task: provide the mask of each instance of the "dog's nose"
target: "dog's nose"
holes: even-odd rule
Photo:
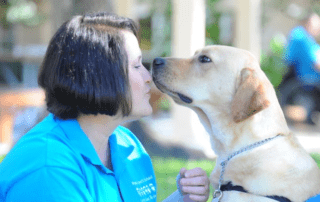
[[[155,58],[153,62],[153,67],[156,68],[163,67],[165,64],[165,60],[162,58],[158,58],[160,57],[156,58]]]

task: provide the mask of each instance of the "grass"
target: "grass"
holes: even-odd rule
[[[320,153],[312,153],[311,156],[315,161],[320,169]]]
[[[184,167],[189,170],[190,169],[194,168],[199,167],[203,168],[207,173],[208,177],[209,176],[213,169],[216,163],[208,160],[190,160],[174,158],[152,157],[152,161],[154,168],[157,182],[158,190],[158,200],[156,201],[162,201],[175,191],[177,190],[176,182],[176,178],[181,168]],[[212,197],[208,200],[208,201],[212,201]],[[212,194],[211,192],[210,197]]]
[[[152,157],[152,161],[154,168],[157,182],[158,190],[158,202],[162,201],[175,191],[177,190],[176,183],[176,177],[183,166],[187,169],[191,169],[197,167],[202,167],[206,172],[209,177],[212,171],[215,166],[215,161],[203,160],[190,160],[174,158]],[[320,169],[320,153],[314,153],[310,155],[316,162]],[[211,189],[210,197],[208,201],[212,201],[212,191]],[[0,162],[3,160],[4,156],[0,156]]]
[[[157,182],[158,190],[158,202],[162,201],[177,189],[176,184],[176,177],[182,167],[190,169],[197,167],[202,167],[206,172],[209,177],[215,165],[215,161],[201,160],[189,160],[173,158],[152,157],[152,161],[154,168]],[[314,153],[310,155],[316,162],[320,169],[320,153]],[[211,189],[210,197],[208,201],[212,201],[212,191]]]
[[[6,155],[2,155],[2,157],[0,154],[0,163],[1,163],[5,156]]]

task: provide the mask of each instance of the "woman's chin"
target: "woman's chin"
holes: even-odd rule
[[[153,110],[151,106],[149,105],[150,106],[146,106],[145,110],[140,111],[142,112],[141,117],[142,118],[146,116],[150,116],[152,114]]]
[[[152,115],[153,110],[151,106],[149,105],[150,106],[146,106],[142,109],[137,110],[139,109],[137,109],[132,111],[132,112],[129,116],[131,120],[137,120],[144,117]]]

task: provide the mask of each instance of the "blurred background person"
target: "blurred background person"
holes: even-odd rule
[[[292,67],[296,78],[301,82],[307,85],[320,85],[320,47],[317,43],[315,39],[320,33],[320,18],[318,14],[312,12],[305,17],[302,22],[302,25],[296,27],[291,31],[289,35],[289,39],[286,53],[285,58],[289,67]]]
[[[315,101],[318,99],[315,88],[320,86],[320,47],[315,39],[320,33],[320,18],[318,14],[309,10],[301,21],[301,25],[294,27],[289,34],[288,38],[288,42],[284,56],[288,68],[288,72],[284,80],[283,93],[292,94],[290,95],[284,96],[288,98],[287,102],[293,104],[301,106],[306,110],[307,118],[307,122],[311,124],[315,122],[312,117],[319,107]],[[297,91],[293,93],[292,88]]]

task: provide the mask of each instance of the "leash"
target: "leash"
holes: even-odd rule
[[[237,156],[237,155],[263,145],[279,137],[281,137],[280,133],[279,135],[254,143],[243,148],[229,155],[227,159],[221,162],[221,167],[222,167],[219,180],[219,185],[218,189],[214,191],[213,198],[218,202],[220,202],[220,200],[223,195],[223,190],[221,189],[223,181],[223,176],[225,172],[225,167],[226,169],[227,164],[233,157]]]

